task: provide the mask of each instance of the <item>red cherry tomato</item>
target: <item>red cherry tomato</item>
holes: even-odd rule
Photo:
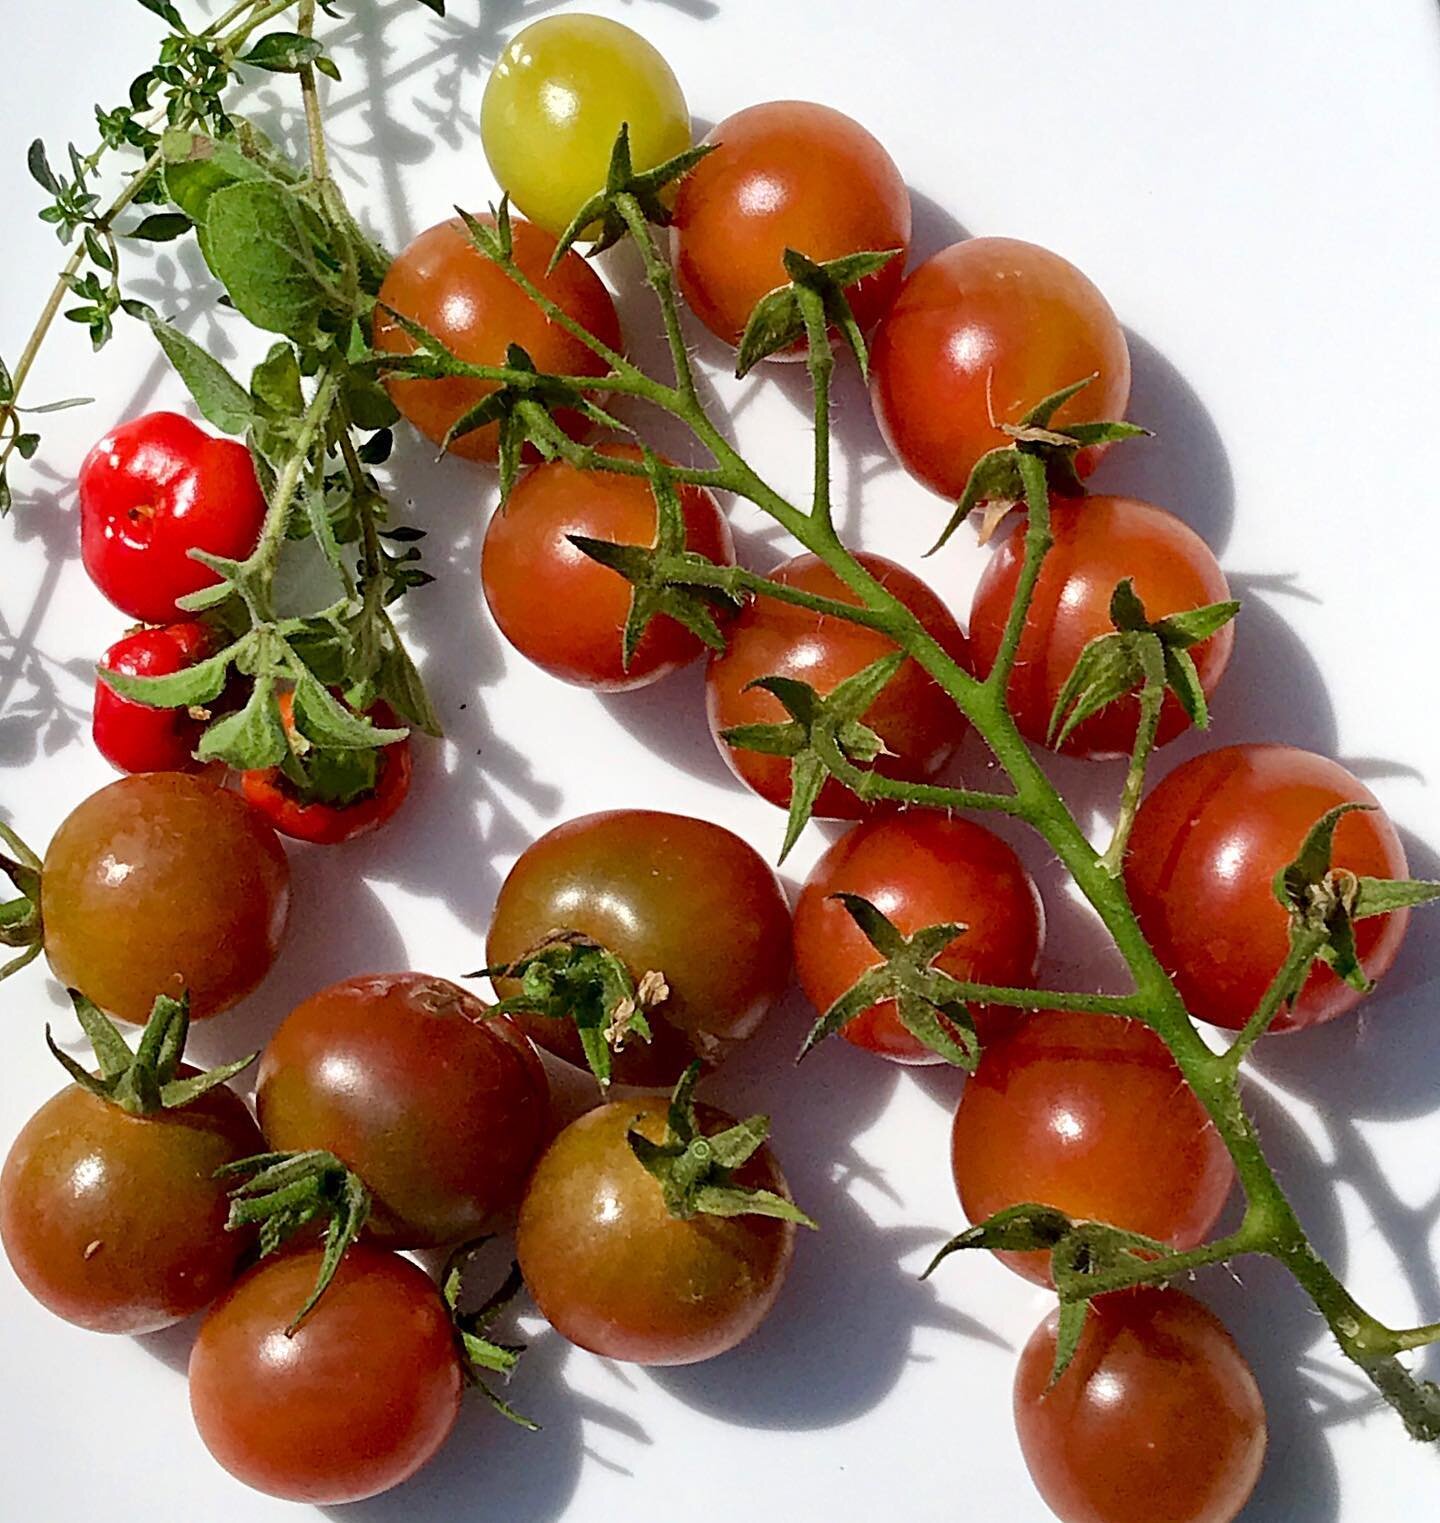
[[[1231,1523],[1240,1515],[1260,1476],[1267,1443],[1267,1424],[1261,1396],[1251,1370],[1226,1329],[1206,1307],[1176,1290],[1143,1288],[1098,1298],[1093,1304],[1071,1365],[1051,1386],[1059,1319],[1054,1313],[1036,1331],[1021,1354],[1014,1391],[1015,1421],[1026,1464],[1041,1496],[1062,1523]]]
[[[705,647],[691,631],[664,615],[651,620],[627,670],[623,661],[622,634],[630,608],[632,587],[622,576],[592,559],[570,543],[570,535],[648,547],[655,545],[657,524],[655,497],[646,478],[580,470],[562,461],[539,465],[517,484],[505,505],[490,519],[482,556],[482,579],[487,603],[503,634],[523,655],[560,679],[607,692],[642,687],[695,659]],[[678,487],[689,548],[711,560],[732,565],[736,557],[728,525],[711,493],[693,486]],[[642,458],[635,445],[601,445],[603,454],[634,460]]]
[[[475,364],[503,365],[509,344],[521,346],[541,372],[593,376],[605,373],[607,366],[582,342],[548,319],[527,295],[474,246],[462,220],[455,218],[424,231],[397,257],[380,288],[374,335],[375,347],[388,353],[409,354],[415,343],[384,309],[388,307],[422,326],[461,359]],[[546,272],[556,241],[536,226],[513,218],[513,251],[517,264],[541,291],[591,334],[616,349],[622,340],[612,299],[587,262],[570,250],[553,273]],[[396,407],[426,437],[439,445],[460,418],[496,388],[493,383],[460,377],[421,380],[393,378],[385,382]],[[494,462],[498,451],[498,424],[491,423],[456,440],[451,451],[470,460]],[[567,432],[579,438],[587,425],[580,413],[563,409],[555,416]]]
[[[682,293],[701,321],[728,344],[737,345],[760,297],[789,280],[782,258],[789,247],[819,262],[862,251],[899,250],[882,269],[846,290],[860,327],[867,332],[888,309],[900,286],[911,233],[911,205],[904,179],[883,146],[857,122],[827,106],[784,100],[750,107],[721,122],[705,140],[718,146],[681,181],[674,213],[674,253]]]
[[[121,772],[192,771],[201,767],[194,754],[206,721],[193,717],[187,709],[159,709],[123,698],[106,684],[101,674],[95,689],[92,730],[96,748]],[[213,630],[199,621],[190,620],[169,625],[132,631],[108,648],[101,662],[102,669],[137,677],[164,676],[192,667],[216,651]]]
[[[773,694],[746,686],[765,676],[780,675],[803,680],[824,697],[845,679],[892,653],[896,647],[881,633],[761,597],[748,604],[730,628],[727,651],[711,661],[707,677],[707,711],[716,744],[736,775],[757,793],[784,808],[790,799],[790,764],[787,758],[732,748],[721,739],[723,731],[743,724],[783,722],[788,716]],[[862,717],[889,749],[875,765],[886,776],[918,781],[933,777],[951,757],[963,733],[964,723],[953,703],[915,661],[909,659]],[[933,590],[903,567],[878,555],[860,554],[859,562],[919,618],[942,647],[959,662],[965,662],[965,641],[957,623]],[[778,582],[843,602],[858,603],[858,598],[816,556],[802,554],[771,573]],[[823,784],[814,813],[821,818],[858,818],[866,805],[832,777]]]
[[[1221,1138],[1159,1038],[1141,1024],[1101,1015],[1044,1012],[1031,1016],[987,1052],[962,1093],[952,1132],[952,1166],[966,1218],[977,1224],[1004,1208],[1028,1202],[1051,1206],[1078,1220],[1098,1221],[1155,1238],[1181,1250],[1204,1241],[1232,1189],[1234,1168]],[[1043,1284],[1049,1282],[1049,1264],[1044,1254],[998,1254],[1016,1271]]]
[[[871,346],[871,393],[879,425],[894,454],[908,472],[941,496],[958,499],[978,458],[990,449],[1011,442],[996,425],[1017,422],[1032,406],[1064,387],[1098,372],[1098,377],[1054,414],[1054,426],[1122,417],[1129,397],[1130,361],[1124,333],[1105,298],[1081,272],[1063,258],[1035,245],[1009,238],[977,238],[953,245],[930,258],[911,272]]]
[[[1151,620],[1229,599],[1227,579],[1205,541],[1173,514],[1145,502],[1120,497],[1092,496],[1051,502],[1053,547],[1044,562],[1008,687],[1009,706],[1023,735],[1044,745],[1054,704],[1087,643],[1114,630],[1108,608],[1117,583],[1129,577]],[[1023,515],[1017,521],[988,564],[977,587],[971,614],[970,640],[975,669],[982,676],[991,669],[998,651],[1024,560]],[[1113,703],[1081,723],[1060,748],[1067,753],[1097,758],[1130,753],[1139,721],[1138,698],[1129,697]],[[1207,697],[1214,692],[1229,661],[1235,639],[1233,622],[1190,650]],[[1173,693],[1166,693],[1156,743],[1167,743],[1188,728],[1189,720]]]
[[[378,750],[374,787],[347,802],[304,797],[280,768],[249,770],[240,774],[240,790],[248,803],[280,834],[320,845],[336,845],[378,829],[392,818],[408,796],[414,766],[409,735]],[[395,727],[398,721],[387,705],[379,702],[366,713],[381,728]],[[277,700],[286,733],[294,733],[293,696],[286,692]]]
[[[366,1231],[391,1247],[439,1247],[478,1237],[517,1204],[527,1175],[545,1139],[549,1107],[545,1071],[525,1036],[505,1016],[489,1017],[481,1000],[443,979],[409,973],[366,975],[331,985],[297,1007],[282,1023],[263,1053],[255,1096],[261,1126],[271,1147],[285,1151],[331,1151],[366,1182],[374,1205]]]
[[[802,988],[818,1012],[824,1012],[882,958],[833,894],[846,891],[867,898],[907,936],[935,924],[954,922],[966,927],[935,964],[958,980],[1024,987],[1035,981],[1044,931],[1043,907],[1032,879],[1010,847],[990,832],[966,820],[915,812],[859,824],[830,847],[808,877],[795,910],[796,965]],[[902,1026],[893,1000],[869,1008],[842,1027],[842,1035],[854,1044],[901,1063],[926,1064],[944,1061]],[[975,1011],[982,1046],[1000,1035],[1014,1019],[1009,1011],[986,1007]]]
[[[433,1283],[418,1266],[390,1252],[359,1244],[349,1248],[323,1298],[291,1335],[289,1327],[316,1282],[320,1251],[287,1252],[250,1270],[207,1315],[188,1364],[191,1409],[204,1444],[226,1470],[254,1489],[289,1500],[325,1505],[361,1500],[394,1487],[418,1471],[441,1447],[456,1422],[462,1391],[462,1373],[449,1314]]]
[[[78,484],[83,562],[94,584],[117,607],[133,618],[159,625],[187,617],[176,605],[180,598],[218,583],[218,576],[188,554],[194,549],[241,560],[255,547],[267,508],[247,449],[235,441],[213,437],[185,417],[160,411],[120,424],[94,447],[80,469]]]
[[[1142,804],[1129,842],[1125,878],[1143,930],[1195,1016],[1231,1030],[1243,1027],[1288,953],[1288,914],[1273,894],[1274,876],[1296,856],[1309,829],[1337,803],[1362,803],[1372,810],[1345,815],[1334,833],[1333,865],[1358,875],[1390,879],[1408,876],[1404,847],[1370,790],[1333,760],[1283,745],[1253,744],[1228,747],[1197,756],[1166,777]],[[1270,1029],[1289,1032],[1328,1021],[1349,1011],[1364,997],[1318,962],[1293,1005],[1281,1011]],[[1369,978],[1379,979],[1394,964],[1408,924],[1408,910],[1355,921],[1356,950]]]

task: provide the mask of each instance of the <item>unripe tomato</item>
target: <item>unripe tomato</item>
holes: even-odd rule
[[[184,709],[156,708],[121,697],[104,681],[103,670],[140,677],[169,675],[199,663],[215,652],[216,644],[212,629],[196,620],[189,620],[164,626],[133,630],[109,647],[101,661],[102,673],[96,684],[91,731],[97,748],[116,769],[129,773],[153,771],[195,771],[201,766],[194,754],[206,722]]]

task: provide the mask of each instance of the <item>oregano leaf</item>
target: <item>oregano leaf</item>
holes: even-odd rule
[[[225,287],[237,310],[256,326],[303,343],[314,339],[330,295],[321,277],[300,202],[291,191],[271,179],[237,182],[214,191],[208,200],[200,233],[201,249],[211,270]]]
[[[190,393],[202,415],[225,434],[242,435],[253,425],[255,414],[251,396],[217,359],[198,343],[151,312],[146,319],[160,346]]]

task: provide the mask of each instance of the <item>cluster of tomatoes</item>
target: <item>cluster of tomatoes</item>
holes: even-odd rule
[[[178,1048],[116,1099],[75,1084],[39,1111],[12,1150],[0,1182],[0,1236],[21,1279],[58,1314],[100,1330],[141,1332],[209,1307],[190,1366],[199,1431],[222,1464],[262,1490],[318,1502],[368,1496],[414,1473],[450,1431],[478,1336],[402,1250],[456,1246],[516,1218],[519,1268],[541,1312],[578,1346],[637,1363],[688,1363],[733,1348],[774,1305],[800,1223],[757,1120],[740,1124],[688,1098],[693,1078],[754,1032],[795,970],[822,1014],[885,959],[838,896],[860,896],[907,936],[936,925],[965,926],[935,960],[944,974],[1036,997],[974,1012],[984,1053],[954,1116],[952,1172],[970,1221],[1031,1201],[1185,1249],[1205,1241],[1234,1185],[1228,1153],[1158,1037],[1136,1022],[1043,1009],[1043,902],[1015,850],[971,819],[875,809],[829,778],[813,813],[858,822],[821,857],[791,913],[774,873],[748,845],[718,825],[640,810],[594,815],[555,828],[525,851],[501,888],[486,948],[502,1011],[439,978],[365,975],[321,991],[286,1017],[260,1059],[255,1120],[223,1085],[183,1103]],[[1130,391],[1126,338],[1100,291],[1058,255],[1012,239],[970,238],[905,271],[911,212],[903,176],[869,132],[829,107],[781,101],[724,120],[674,192],[670,235],[679,290],[704,327],[733,346],[794,248],[818,262],[878,249],[895,257],[846,293],[870,345],[872,402],[884,436],[907,471],[951,500],[1036,401],[1090,376],[1050,420],[1052,429],[1122,417]],[[311,840],[340,840],[393,814],[409,782],[408,741],[388,751],[371,792],[343,803],[302,796],[284,774],[245,775],[239,793],[194,768],[200,714],[143,708],[101,684],[95,739],[129,776],[82,803],[60,828],[41,867],[45,948],[57,977],[115,1018],[143,1022],[156,995],[187,996],[192,1017],[217,1015],[256,988],[279,948],[288,898],[286,860],[272,827]],[[1058,1326],[1044,1323],[1021,1356],[1015,1399],[1022,1448],[1042,1495],[1067,1523],[1229,1523],[1245,1504],[1263,1461],[1266,1422],[1253,1376],[1216,1318],[1180,1292],[1151,1288],[1098,1298],[1067,1372],[1051,1384]],[[1123,871],[1144,931],[1198,1019],[1242,1028],[1288,953],[1289,922],[1271,884],[1327,809],[1360,803],[1336,828],[1333,863],[1359,876],[1404,877],[1401,842],[1367,790],[1334,762],[1284,747],[1247,744],[1198,755],[1153,790],[1138,812]],[[563,312],[612,349],[623,343],[613,301],[589,262],[555,241],[604,179],[621,122],[640,171],[690,146],[689,110],[671,71],[642,38],[611,22],[571,15],[531,25],[504,52],[484,96],[483,139],[497,178],[527,220],[512,224],[515,263]],[[202,659],[214,636],[175,604],[211,579],[188,551],[243,557],[255,545],[265,507],[246,453],[165,414],[117,428],[87,461],[80,483],[86,566],[114,603],[146,624],[107,653],[112,670],[159,675]],[[625,659],[631,586],[573,544],[573,537],[652,547],[659,510],[648,479],[534,461],[489,523],[480,566],[485,599],[507,640],[558,679],[611,692],[655,681],[704,653],[700,636],[662,613]],[[1161,506],[1112,495],[1055,495],[1046,557],[1009,683],[1008,709],[1026,740],[1046,745],[1056,701],[1085,647],[1111,632],[1111,593],[1127,578],[1152,621],[1225,601],[1225,577],[1201,538]],[[426,231],[397,258],[379,295],[376,348],[407,353],[417,323],[465,361],[499,366],[515,344],[545,373],[597,377],[605,361],[544,314],[453,220]],[[708,657],[707,712],[718,746],[742,782],[779,806],[791,802],[790,758],[731,744],[736,731],[788,718],[760,678],[793,676],[823,697],[894,649],[883,632],[761,597],[724,619],[725,649]],[[964,668],[983,678],[996,660],[1023,566],[1023,532],[999,538],[963,628],[946,601],[905,567],[871,554],[860,560]],[[912,659],[859,717],[883,742],[876,769],[902,782],[935,779],[962,739],[959,711]],[[609,1102],[555,1134],[540,1049],[583,1065],[587,1032],[642,1015],[647,1030],[614,1045],[613,1078],[677,1094]],[[455,377],[389,381],[394,402],[420,433],[441,442],[491,385]],[[313,1191],[298,1242],[229,1279],[267,1240],[267,1209],[230,1168],[259,1154],[261,1177]],[[854,1045],[904,1065],[942,1061],[884,999],[842,1028]],[[362,1238],[297,1325],[327,1251],[304,1231],[359,1193],[367,1203]],[[1082,758],[1128,754],[1141,719],[1133,694],[1082,721],[1061,744]],[[687,548],[723,565],[736,558],[725,516],[709,491],[680,488]],[[1275,1026],[1300,1028],[1342,1014],[1360,994],[1319,965]],[[1371,980],[1394,961],[1405,926],[1400,911],[1357,924],[1357,956]],[[777,583],[844,603],[856,597],[820,559],[805,554],[772,572]],[[1234,637],[1226,625],[1188,652],[1207,697],[1221,680]],[[457,454],[493,462],[499,435],[493,423],[457,438]],[[1173,739],[1192,717],[1169,693],[1156,739]],[[1044,1256],[1014,1253],[1011,1268],[1048,1284]],[[125,1066],[107,1039],[96,1047],[107,1080]],[[588,422],[562,410],[556,421],[578,439]],[[696,928],[733,927],[722,947]]]

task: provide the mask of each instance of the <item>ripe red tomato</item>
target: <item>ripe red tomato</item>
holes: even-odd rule
[[[390,353],[411,354],[415,343],[383,309],[387,307],[419,324],[465,362],[502,366],[511,343],[525,349],[539,371],[588,376],[603,375],[608,367],[588,347],[545,316],[531,299],[474,246],[462,220],[454,218],[420,234],[396,259],[380,288],[374,335],[375,348]],[[622,339],[613,301],[591,267],[577,254],[569,251],[552,274],[546,272],[556,241],[536,226],[513,218],[513,254],[519,267],[547,297],[609,347],[618,348]],[[423,435],[439,445],[461,417],[496,388],[492,383],[461,377],[420,380],[395,377],[385,383],[395,406]],[[456,440],[451,451],[470,460],[494,462],[498,454],[498,424],[491,423]],[[555,416],[568,433],[579,438],[587,425],[579,413],[563,409]]]
[[[220,1085],[181,1108],[137,1116],[73,1084],[46,1101],[19,1133],[0,1174],[0,1240],[14,1270],[31,1294],[57,1316],[94,1331],[139,1334],[166,1327],[206,1307],[228,1284],[247,1237],[226,1231],[228,1183],[216,1179],[216,1169],[264,1150],[264,1141],[239,1096]]]
[[[201,767],[194,754],[206,722],[184,709],[159,709],[123,698],[105,683],[103,675],[97,681],[94,698],[92,733],[97,748],[116,769],[129,773],[153,771],[193,771]],[[216,640],[210,627],[198,621],[188,620],[159,627],[133,630],[108,648],[101,663],[102,668],[131,676],[147,677],[169,675],[199,663],[216,651]]]
[[[558,460],[537,467],[520,480],[504,506],[491,517],[482,554],[482,580],[487,603],[503,634],[523,655],[560,679],[606,692],[642,687],[695,659],[705,647],[698,637],[663,614],[652,620],[626,669],[621,638],[630,608],[632,587],[620,574],[591,559],[569,541],[571,535],[650,548],[657,542],[657,510],[651,486],[644,477],[582,471]],[[734,564],[735,554],[728,525],[712,494],[698,487],[679,486],[688,548],[718,563]],[[642,456],[635,445],[601,445],[602,454],[637,460]]]
[[[1117,583],[1129,577],[1151,620],[1229,599],[1227,579],[1206,543],[1185,524],[1165,509],[1127,497],[1094,496],[1051,502],[1053,546],[1044,562],[1008,686],[1009,706],[1023,735],[1044,745],[1055,702],[1087,643],[1114,631],[1108,608]],[[977,587],[971,614],[970,639],[976,673],[983,676],[994,664],[1023,563],[1023,514],[988,563]],[[1069,754],[1098,757],[1130,753],[1139,721],[1138,699],[1130,696],[1113,703],[1077,726],[1060,749]],[[1229,624],[1190,650],[1207,697],[1216,689],[1230,658],[1235,626]],[[1167,743],[1188,727],[1190,721],[1173,693],[1166,693],[1156,743]]]
[[[1043,908],[1036,886],[1011,848],[989,831],[964,819],[914,812],[859,824],[830,847],[808,877],[795,910],[795,951],[799,981],[818,1012],[823,1013],[867,971],[884,961],[834,894],[845,891],[868,899],[907,936],[929,926],[953,921],[967,927],[935,964],[957,980],[1026,987],[1035,981],[1044,932]],[[893,1000],[869,1008],[841,1029],[848,1041],[900,1063],[926,1064],[944,1061],[902,1026]],[[983,1046],[1008,1029],[1013,1013],[986,1006],[973,1011]]]
[[[1235,1171],[1223,1142],[1158,1036],[1138,1023],[1101,1015],[1044,1012],[1032,1015],[988,1051],[962,1093],[952,1131],[952,1166],[965,1216],[976,1225],[1002,1209],[1028,1202],[1048,1205],[1078,1220],[1098,1221],[1155,1238],[1181,1250],[1204,1241],[1231,1191]],[[1049,1283],[1049,1262],[1043,1254],[998,1254],[1014,1270],[1040,1283]]]
[[[1096,1299],[1073,1359],[1061,1380],[1050,1386],[1058,1332],[1056,1313],[1040,1325],[1021,1354],[1014,1391],[1015,1424],[1028,1469],[1043,1499],[1063,1523],[1233,1523],[1243,1509],[1259,1478],[1266,1450],[1267,1426],[1261,1395],[1248,1364],[1219,1320],[1199,1302],[1175,1290],[1141,1288]]]
[[[392,1247],[438,1247],[478,1237],[492,1226],[492,1218],[513,1209],[547,1132],[549,1105],[545,1071],[525,1036],[505,1017],[489,1017],[483,1001],[444,979],[408,973],[359,976],[327,987],[297,1007],[281,1024],[261,1057],[256,1099],[261,1126],[271,1147],[284,1151],[324,1150],[333,1153],[362,1178],[373,1196],[368,1235]]]
[[[756,303],[769,291],[789,281],[782,259],[788,247],[819,263],[861,251],[899,250],[881,270],[849,288],[846,293],[861,329],[868,331],[890,307],[901,284],[911,231],[911,205],[903,176],[881,144],[857,122],[827,106],[786,100],[748,107],[720,123],[705,140],[718,146],[681,181],[675,207],[673,243],[681,291],[698,317],[718,337],[737,346]]]
[[[714,823],[659,812],[628,810],[586,816],[553,829],[529,846],[510,871],[497,898],[485,952],[490,966],[509,965],[559,928],[582,932],[618,955],[637,981],[652,970],[665,976],[669,996],[650,1013],[653,1041],[630,1040],[616,1055],[614,1079],[625,1084],[670,1085],[696,1056],[715,1064],[737,1043],[750,1036],[787,987],[792,958],[789,908],[773,870],[748,843]],[[515,1017],[536,1044],[578,1066],[585,1065],[578,1034],[571,1022],[542,1016]],[[503,999],[521,992],[516,980],[499,979],[495,986]]]
[[[198,777],[159,771],[119,779],[81,802],[59,827],[46,854],[42,874],[43,944],[55,977],[118,1018],[138,1024],[146,1021],[157,993],[178,997],[188,988],[192,1018],[205,1018],[230,1008],[259,985],[278,953],[289,909],[289,871],[285,853],[272,829],[236,795]]]
[[[349,1248],[323,1297],[292,1335],[287,1329],[316,1282],[320,1251],[287,1252],[254,1268],[212,1309],[201,1327],[189,1364],[190,1405],[201,1437],[215,1459],[242,1482],[270,1495],[320,1506],[360,1500],[397,1486],[429,1462],[448,1436],[459,1413],[462,1373],[450,1317],[434,1285],[419,1267],[393,1253],[359,1244]]]
[[[773,694],[746,686],[765,676],[782,675],[806,682],[824,697],[844,680],[895,651],[893,643],[880,633],[761,597],[748,604],[731,626],[727,651],[712,661],[707,674],[707,711],[717,745],[735,774],[757,793],[784,808],[790,799],[790,762],[787,758],[732,748],[721,739],[722,732],[742,724],[783,722],[788,716]],[[863,716],[863,722],[878,733],[890,752],[880,757],[875,769],[888,776],[912,780],[931,779],[950,758],[963,735],[964,722],[955,706],[917,663],[909,659]],[[966,643],[957,623],[933,590],[903,567],[878,555],[860,554],[859,562],[919,618],[940,645],[964,665]],[[803,554],[771,573],[778,582],[851,604],[860,601],[816,556]],[[823,784],[814,812],[820,818],[857,818],[866,812],[864,803],[832,777]]]
[[[1057,255],[1027,242],[1006,238],[976,238],[955,244],[930,258],[910,273],[873,342],[870,391],[881,431],[902,466],[935,493],[958,500],[980,455],[1009,441],[996,424],[1015,423],[1040,400],[1098,371],[1098,377],[1055,413],[1055,427],[1122,417],[1129,397],[1130,363],[1124,332],[1104,296],[1079,270]]]
[[[92,581],[114,605],[133,618],[158,625],[185,618],[177,599],[218,583],[216,574],[188,555],[193,548],[241,560],[255,547],[267,508],[247,449],[235,441],[213,437],[184,416],[160,411],[121,424],[100,440],[82,464],[78,479],[82,557]]]
[[[683,1365],[711,1358],[736,1346],[759,1326],[776,1301],[793,1253],[795,1224],[760,1215],[672,1217],[666,1208],[659,1183],[636,1161],[626,1137],[631,1128],[658,1143],[664,1139],[668,1100],[657,1096],[612,1102],[582,1116],[563,1130],[540,1160],[522,1203],[517,1229],[517,1257],[528,1289],[550,1324],[571,1342],[605,1357],[649,1365]],[[784,1180],[767,1146],[735,1172],[737,1185],[785,1194]],[[725,1114],[703,1105],[696,1108],[706,1136],[734,1124]]]
[[[1143,802],[1130,838],[1125,877],[1143,930],[1195,1016],[1233,1031],[1244,1026],[1288,952],[1288,913],[1274,896],[1274,875],[1294,859],[1311,827],[1334,805],[1351,802],[1377,806],[1371,791],[1333,760],[1282,745],[1252,744],[1227,747],[1192,758],[1163,780]],[[1386,815],[1376,808],[1344,816],[1334,834],[1333,866],[1361,876],[1404,879],[1408,874],[1402,842]],[[1292,1031],[1333,1019],[1353,1008],[1363,997],[1318,961],[1293,1006],[1280,1012],[1271,1030]],[[1408,910],[1355,922],[1356,950],[1369,977],[1379,979],[1395,961],[1408,923]]]

